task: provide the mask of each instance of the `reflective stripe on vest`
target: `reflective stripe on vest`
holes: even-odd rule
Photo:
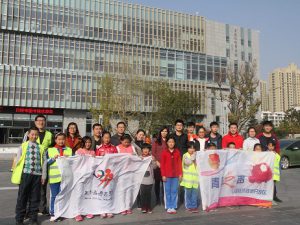
[[[195,164],[193,162],[192,164],[188,166],[184,164],[184,162],[185,158],[189,158],[191,157],[189,153],[185,153],[183,156],[182,162],[183,172],[183,177],[181,182],[180,185],[185,187],[188,188],[198,188],[199,184],[197,169]]]
[[[40,143],[40,139],[38,136],[37,143],[38,143],[44,147],[45,149],[49,148],[52,142],[52,133],[46,130],[45,133],[45,135],[42,143]]]
[[[61,174],[58,166],[56,161],[54,161],[49,167],[48,174],[49,178],[49,182],[50,184],[57,183],[61,182]],[[53,147],[48,149],[48,154],[49,158],[53,158],[57,155],[59,155],[59,151],[58,149]],[[72,149],[68,147],[66,147],[63,152],[64,156],[72,156]]]
[[[21,148],[22,148],[22,152],[21,156],[14,169],[12,174],[11,181],[14,184],[20,184],[24,166],[25,162],[26,154],[29,142],[30,141],[25,141],[27,142],[22,143]],[[45,148],[41,145],[38,145],[40,151],[40,155],[41,167],[43,167],[43,156]]]
[[[274,167],[273,174],[273,180],[276,181],[280,181],[280,160],[281,158],[279,154],[275,153]]]

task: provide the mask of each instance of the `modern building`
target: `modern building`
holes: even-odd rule
[[[21,0],[2,0],[0,4],[0,104],[1,108],[0,117],[0,135],[5,143],[18,141],[32,121],[35,115],[41,112],[47,115],[48,122],[47,127],[51,130],[63,130],[71,120],[78,123],[81,134],[90,133],[92,119],[89,110],[91,104],[95,104],[97,100],[97,79],[104,74],[124,74],[124,67],[130,67],[133,74],[150,78],[159,78],[166,79],[173,84],[174,88],[189,90],[195,89],[204,96],[199,120],[205,124],[209,121],[216,120],[220,122],[224,132],[227,125],[227,105],[214,96],[214,89],[218,88],[216,82],[221,81],[226,82],[226,70],[229,65],[237,71],[240,65],[255,62],[259,70],[259,32],[251,29],[212,21],[200,16],[151,7],[108,0],[53,0],[49,1],[33,0],[29,1]],[[140,110],[145,110],[153,103],[140,97]],[[225,85],[224,90],[228,90]]]
[[[259,83],[260,94],[261,106],[261,111],[269,111],[269,96],[268,92],[267,83],[266,81],[260,80]]]
[[[274,112],[266,111],[262,111],[261,114],[261,118],[259,118],[263,121],[264,120],[272,121],[272,122],[275,127],[278,127],[279,126],[281,121],[284,120],[286,114],[284,113],[286,112]]]
[[[284,112],[291,108],[300,107],[300,70],[297,65],[292,63],[287,66],[289,67],[283,68],[279,68],[270,73],[269,78],[269,107],[270,111],[275,112]]]

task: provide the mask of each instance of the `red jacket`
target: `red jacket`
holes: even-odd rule
[[[174,149],[173,153],[168,150],[170,149],[166,149],[162,151],[160,163],[161,165],[161,176],[170,177],[177,177],[182,176],[182,168],[181,155],[179,150],[178,149]]]
[[[227,148],[227,145],[231,142],[235,143],[236,147],[236,149],[241,149],[243,148],[243,144],[244,140],[243,136],[239,135],[238,133],[235,135],[234,136],[230,133],[229,133],[223,137],[222,142],[222,147],[223,149]]]
[[[152,154],[158,162],[159,160],[160,162],[162,151],[163,153],[163,150],[167,148],[166,142],[162,140],[162,144],[160,145],[157,141],[153,142],[152,147]]]
[[[98,156],[104,156],[105,154],[109,154],[118,153],[116,147],[111,144],[105,145],[103,144],[99,146],[96,150],[95,155]]]

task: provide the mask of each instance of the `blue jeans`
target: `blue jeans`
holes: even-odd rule
[[[176,178],[167,178],[165,183],[164,181],[165,203],[165,208],[168,209],[175,209],[177,208],[178,194],[178,190],[179,180],[176,176]]]
[[[193,209],[198,208],[198,188],[185,188],[185,207],[188,209]]]
[[[50,202],[50,209],[49,211],[51,212],[49,212],[51,216],[54,216],[54,205],[56,197],[60,191],[60,184],[62,183],[58,182],[60,183],[56,183],[50,184],[51,197]]]

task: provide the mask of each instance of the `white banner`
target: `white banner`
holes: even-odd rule
[[[209,150],[197,152],[197,162],[203,210],[210,210],[219,207],[237,205],[250,205],[270,207],[272,203],[273,195],[273,169],[275,154],[271,152],[252,152],[237,150]]]
[[[119,213],[132,207],[137,195],[144,175],[151,161],[151,156],[143,160],[141,158],[127,154],[108,154],[103,157],[80,156],[66,157],[59,158],[57,162],[62,174],[61,191],[56,197],[55,206],[55,217],[73,218],[78,215],[110,213]]]

